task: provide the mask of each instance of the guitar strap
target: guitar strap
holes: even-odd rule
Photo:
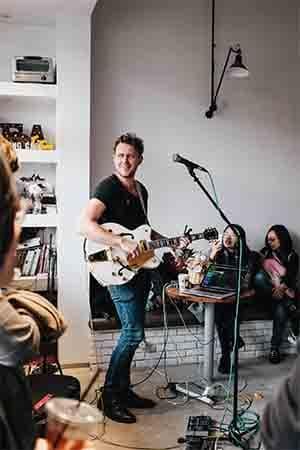
[[[136,180],[136,187],[140,202],[144,213],[146,218],[147,224],[150,225],[146,209],[144,199],[142,193],[141,183],[140,182]]]

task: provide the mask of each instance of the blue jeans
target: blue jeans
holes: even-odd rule
[[[145,270],[141,270],[131,281],[125,284],[108,287],[110,294],[116,308],[121,324],[121,334],[116,346],[112,354],[104,385],[105,390],[109,390],[116,394],[125,393],[130,388],[130,366],[136,350],[141,342],[144,338],[144,329],[145,307],[150,288],[150,274]]]

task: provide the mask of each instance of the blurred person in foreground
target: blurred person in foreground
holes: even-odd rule
[[[300,360],[299,355],[289,375],[283,381],[276,395],[267,405],[262,415],[261,432],[265,450],[300,450]]]
[[[24,311],[18,312],[5,298],[1,291],[0,300],[0,448],[8,450],[13,449],[20,449],[25,450],[33,448],[35,436],[32,412],[31,395],[21,365],[39,348],[40,336],[39,329],[33,318]],[[17,245],[20,232],[20,227],[17,222],[17,216],[19,204],[11,172],[3,152],[0,152],[0,287],[5,288],[13,278]]]
[[[0,449],[13,450],[51,450],[51,445],[44,439],[36,439],[35,427],[32,416],[32,404],[31,391],[28,385],[23,369],[23,364],[27,361],[38,351],[41,337],[40,329],[41,325],[37,320],[28,310],[21,308],[15,308],[0,288]],[[16,172],[19,167],[17,156],[10,142],[0,135],[0,287],[5,289],[10,283],[13,277],[16,257],[16,251],[21,228],[19,222],[21,216],[20,205],[15,186],[15,182],[12,172]],[[94,450],[94,445],[89,442],[82,442],[82,450]],[[61,325],[61,331],[57,330],[59,335],[65,330]],[[42,303],[38,306],[43,307]]]

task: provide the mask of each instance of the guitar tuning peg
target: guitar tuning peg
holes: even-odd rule
[[[189,236],[191,234],[192,230],[192,228],[190,227],[187,226],[189,225],[185,225],[184,231],[183,235],[184,233],[184,236]]]

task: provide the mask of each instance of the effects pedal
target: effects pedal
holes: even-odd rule
[[[204,438],[208,438],[210,428],[212,424],[212,419],[208,416],[200,415],[202,416],[189,416],[187,424],[185,438],[187,443],[191,444],[191,443],[195,442],[195,443],[200,441]]]

